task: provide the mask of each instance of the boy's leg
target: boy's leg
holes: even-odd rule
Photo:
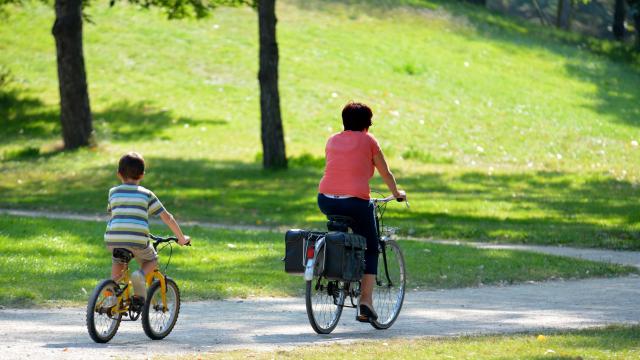
[[[134,272],[131,277],[132,283],[134,288],[134,292],[136,296],[144,299],[146,296],[146,275],[157,269],[157,255],[151,244],[147,248],[134,252],[135,258],[140,265],[140,269]]]
[[[113,262],[112,264],[112,268],[111,277],[116,282],[120,280],[124,274],[127,268],[127,264]]]

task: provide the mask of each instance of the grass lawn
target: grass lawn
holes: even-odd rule
[[[0,305],[27,306],[51,301],[60,302],[82,303],[100,279],[107,277],[110,272],[110,257],[103,244],[104,224],[97,222],[82,222],[20,218],[0,215]],[[283,234],[267,232],[210,230],[199,228],[186,228],[194,240],[194,247],[175,248],[168,273],[178,282],[185,300],[214,299],[229,297],[302,295],[303,278],[284,273],[281,258],[284,252]],[[542,280],[558,278],[578,278],[615,276],[639,272],[634,268],[521,252],[498,250],[480,250],[469,247],[440,245],[402,240],[401,245],[406,258],[409,288],[421,290],[473,286],[484,284],[506,284],[532,280]],[[168,252],[161,252],[161,264],[166,262]],[[166,232],[165,228],[155,227],[160,234]]]
[[[297,227],[322,224],[322,217],[315,204],[316,187],[322,173],[324,144],[328,136],[341,128],[339,114],[342,106],[351,99],[367,102],[375,109],[373,133],[377,136],[403,188],[409,192],[412,209],[390,208],[389,220],[406,234],[472,240],[640,249],[640,210],[638,180],[640,176],[640,67],[637,62],[618,62],[584,48],[586,43],[566,41],[559,33],[483,11],[469,5],[452,5],[442,1],[404,1],[419,8],[382,7],[385,1],[352,1],[347,5],[329,1],[284,1],[278,3],[282,108],[287,147],[292,166],[288,171],[264,172],[256,159],[260,158],[256,12],[248,8],[219,8],[210,19],[169,21],[160,12],[139,10],[132,6],[95,3],[87,10],[94,22],[85,26],[85,53],[98,147],[90,150],[55,152],[60,142],[55,49],[50,31],[54,15],[50,7],[34,3],[21,8],[9,7],[0,25],[0,72],[11,74],[0,88],[0,207],[98,213],[105,210],[107,189],[116,183],[115,166],[119,156],[130,149],[142,152],[148,160],[147,184],[179,218],[246,224],[284,224]],[[373,187],[383,189],[378,178]]]
[[[614,326],[610,327],[567,332],[557,332],[537,334],[523,334],[496,336],[462,337],[453,339],[384,340],[325,346],[314,346],[287,351],[283,350],[263,352],[241,351],[214,353],[205,355],[199,354],[197,359],[324,359],[328,358],[341,359],[349,358],[366,359],[546,359],[567,360],[590,359],[637,359],[640,355],[640,326]],[[185,359],[196,358],[188,355]]]

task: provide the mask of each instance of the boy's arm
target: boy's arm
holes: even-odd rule
[[[174,234],[178,239],[178,243],[181,245],[187,245],[190,241],[190,237],[183,234],[180,227],[174,218],[172,214],[165,210],[160,215],[163,222],[171,229]]]

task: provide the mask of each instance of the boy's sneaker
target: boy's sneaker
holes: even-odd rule
[[[145,298],[138,296],[133,296],[131,306],[131,310],[135,312],[141,312],[145,302]]]

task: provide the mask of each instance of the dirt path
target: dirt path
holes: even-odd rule
[[[72,308],[37,310],[0,310],[0,349],[3,358],[81,358],[127,357],[142,358],[153,355],[197,354],[203,352],[241,348],[263,350],[367,339],[386,339],[398,337],[447,336],[466,334],[501,333],[581,328],[616,323],[640,323],[640,276],[621,278],[550,282],[504,287],[486,287],[427,292],[412,292],[408,294],[401,316],[390,330],[378,331],[365,324],[355,323],[353,310],[346,309],[339,326],[333,334],[326,336],[315,335],[308,324],[302,298],[275,298],[184,303],[177,326],[172,334],[163,341],[151,341],[146,338],[139,323],[124,322],[115,338],[107,345],[97,345],[88,337],[84,324],[84,309]]]
[[[449,240],[438,240],[415,238],[410,238],[413,240],[450,245],[459,245],[470,246],[482,249],[490,249],[526,251],[541,253],[559,256],[569,257],[601,262],[618,264],[632,266],[640,268],[640,251],[624,251],[599,249],[564,247],[560,246],[525,245],[511,244],[501,244],[473,242]]]

